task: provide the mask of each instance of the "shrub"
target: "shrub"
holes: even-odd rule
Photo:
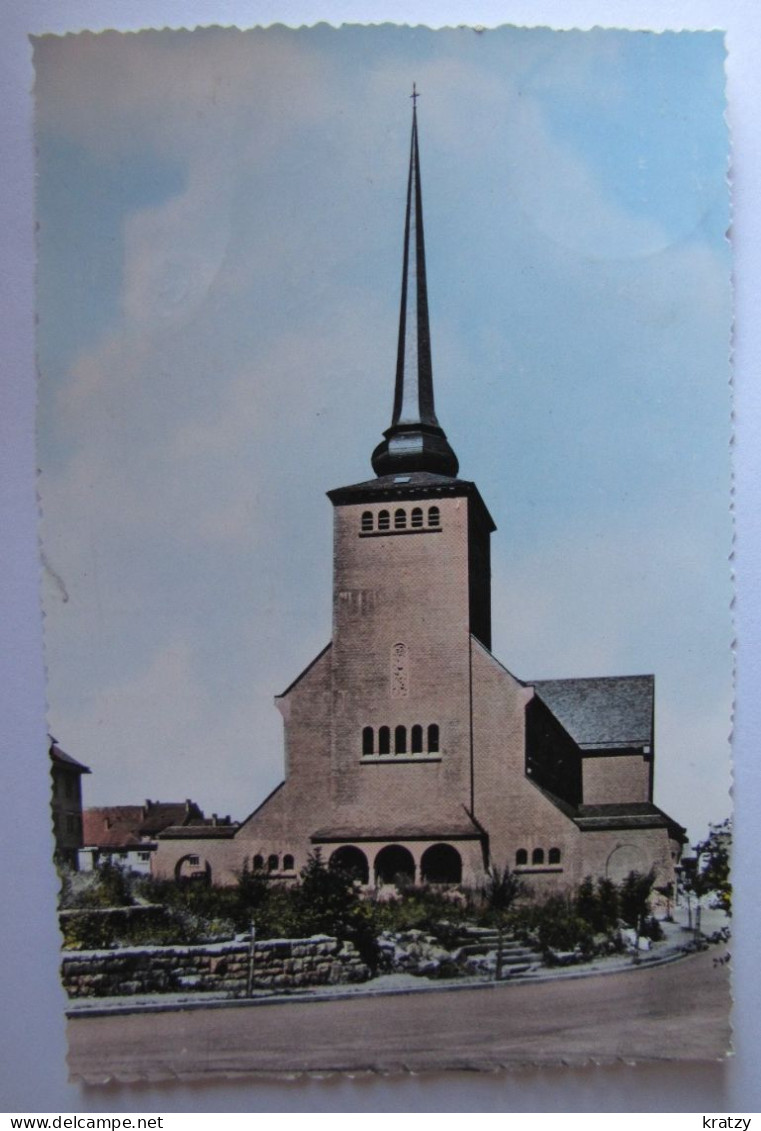
[[[587,921],[576,914],[573,903],[558,896],[548,898],[539,910],[536,925],[537,939],[540,948],[545,955],[555,951],[577,951],[584,956],[591,956],[595,950],[593,929]]]
[[[654,916],[650,915],[645,917],[642,922],[640,929],[640,934],[653,942],[660,941],[664,938],[664,933],[660,923]]]
[[[655,881],[655,874],[653,870],[645,874],[634,871],[630,872],[622,883],[619,896],[621,917],[627,925],[642,933],[641,927],[644,920],[650,913],[649,897]]]
[[[444,891],[424,885],[408,886],[401,898],[390,901],[372,901],[371,905],[374,909],[374,916],[379,932],[385,930],[396,933],[412,930],[420,930],[433,935],[444,943],[458,934],[455,924],[461,923],[469,917],[467,901],[455,901]]]
[[[581,884],[576,895],[575,906],[576,915],[587,923],[596,934],[608,933],[616,928],[619,916],[619,899],[616,887],[609,879],[601,878],[595,883],[589,875]]]
[[[131,906],[134,902],[132,894],[132,877],[122,869],[106,861],[100,868],[89,872],[75,872],[67,867],[60,869],[61,889],[59,895],[59,910],[117,907]]]

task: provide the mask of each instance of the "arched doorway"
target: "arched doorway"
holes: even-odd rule
[[[648,870],[648,862],[643,851],[639,846],[632,844],[619,844],[611,853],[606,863],[606,877],[615,883],[622,883],[632,870],[644,875]]]
[[[415,874],[415,864],[411,853],[401,845],[388,845],[379,851],[375,859],[374,869],[376,881],[386,884],[401,882],[414,882]]]
[[[364,853],[356,847],[351,845],[345,845],[335,850],[330,857],[329,863],[331,867],[339,868],[348,873],[363,884],[369,884],[369,867],[367,859]]]
[[[187,854],[177,861],[174,872],[176,881],[181,882],[191,881],[211,884],[211,866],[205,859],[195,854]]]
[[[459,884],[462,879],[462,862],[459,852],[449,844],[437,844],[426,849],[421,860],[421,876],[424,881],[436,884]]]

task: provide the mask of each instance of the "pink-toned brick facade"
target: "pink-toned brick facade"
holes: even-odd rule
[[[620,878],[630,870],[657,869],[659,883],[671,882],[684,831],[652,803],[653,679],[649,676],[547,681],[534,683],[516,678],[491,655],[490,538],[495,526],[474,484],[458,478],[459,465],[434,411],[416,114],[413,110],[403,266],[399,343],[392,423],[371,458],[376,479],[329,492],[335,510],[332,642],[277,701],[285,722],[285,782],[233,833],[204,841],[175,830],[161,841],[153,862],[159,875],[185,875],[196,871],[228,884],[246,867],[294,877],[314,851],[356,870],[365,882],[389,883],[402,874],[419,881],[479,884],[489,866],[509,866],[529,876],[534,889],[568,888],[588,875]]]
[[[161,842],[154,861],[159,875],[186,874],[189,856],[217,882],[233,882],[244,867],[262,867],[282,876],[295,875],[317,848],[327,861],[341,848],[363,853],[368,883],[392,879],[394,866],[420,881],[441,879],[440,862],[425,853],[439,844],[454,850],[461,862],[449,878],[473,886],[481,882],[488,864],[509,865],[527,876],[535,889],[568,888],[588,875],[621,878],[630,870],[656,868],[661,884],[671,880],[679,846],[678,828],[651,804],[651,747],[634,752],[584,753],[529,684],[510,674],[473,632],[472,570],[484,567],[472,544],[474,536],[489,537],[485,509],[474,486],[455,481],[440,487],[387,485],[379,502],[335,500],[334,546],[333,641],[277,701],[284,720],[286,780],[235,832],[221,840],[183,839],[180,832]],[[390,873],[377,856],[391,845],[410,853],[392,856]],[[423,513],[422,526],[411,526],[413,508]],[[389,514],[389,529],[378,529],[380,513]],[[430,507],[436,506],[435,526],[427,521]],[[431,750],[430,727],[438,729]],[[543,744],[550,753],[534,755]]]

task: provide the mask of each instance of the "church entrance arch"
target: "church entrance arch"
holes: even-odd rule
[[[369,866],[365,854],[358,847],[347,845],[337,849],[331,854],[329,862],[330,866],[341,869],[350,874],[363,884],[369,884]]]
[[[639,846],[632,844],[619,844],[610,854],[606,863],[606,875],[608,879],[617,884],[623,882],[629,874],[633,871],[643,874],[648,871],[648,864],[644,853]]]
[[[374,869],[376,881],[385,884],[389,884],[401,882],[414,882],[415,874],[415,862],[409,850],[400,845],[388,845],[379,851],[375,859]]]
[[[211,867],[208,861],[195,854],[187,854],[179,859],[175,866],[174,873],[176,882],[211,883]]]
[[[421,877],[423,881],[435,884],[459,884],[462,879],[462,862],[459,852],[449,844],[435,844],[424,851],[421,861]]]

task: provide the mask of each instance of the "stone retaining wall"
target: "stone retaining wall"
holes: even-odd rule
[[[207,992],[236,997],[245,995],[248,988],[250,945],[246,939],[231,942],[188,946],[153,946],[70,952],[64,955],[62,962],[62,982],[70,998],[128,996],[148,993]],[[315,937],[294,940],[276,939],[257,942],[254,949],[253,988],[276,990],[366,981],[371,974],[351,943],[326,936]]]

